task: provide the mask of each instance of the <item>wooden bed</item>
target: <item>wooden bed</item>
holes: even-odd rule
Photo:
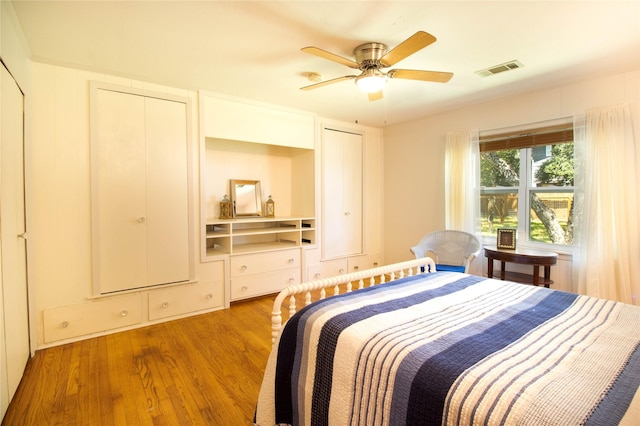
[[[434,269],[431,259],[424,258],[289,287],[276,296],[272,321],[274,341],[258,400],[255,423],[260,426],[280,424],[302,425],[525,424],[537,425],[610,424],[640,425],[640,307],[528,285],[451,272],[427,272]],[[282,325],[281,305],[288,301],[289,319]],[[336,296],[324,298],[328,287]],[[322,299],[311,303],[313,294]],[[305,305],[296,313],[298,303]]]

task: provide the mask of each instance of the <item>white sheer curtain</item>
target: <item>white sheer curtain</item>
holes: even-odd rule
[[[634,141],[631,114],[628,106],[624,105],[590,111],[583,115],[574,117],[575,179],[574,211],[575,221],[574,238],[573,281],[574,291],[583,294],[640,305],[640,221],[639,217],[640,189],[638,182],[640,175],[639,150]]]
[[[445,221],[446,229],[460,230],[475,234],[479,234],[480,202],[479,192],[480,174],[479,137],[478,130],[461,132],[452,132],[447,134],[446,139],[445,170]]]

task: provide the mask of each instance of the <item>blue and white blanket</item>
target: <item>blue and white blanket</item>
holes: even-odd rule
[[[640,423],[640,307],[542,288],[449,272],[436,273],[410,277],[319,301],[302,309],[287,322],[270,356],[256,410],[256,424],[263,426],[278,424],[307,425],[417,425],[507,424],[556,425]]]

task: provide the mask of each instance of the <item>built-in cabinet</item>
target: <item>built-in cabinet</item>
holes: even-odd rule
[[[313,115],[258,103],[201,92],[201,147],[202,261],[225,259],[230,265],[226,283],[230,301],[274,293],[289,285],[305,281],[378,266],[382,261],[380,238],[381,233],[381,135],[379,131],[358,127],[319,124]],[[219,203],[228,192],[230,179],[260,180],[264,201],[270,194],[276,202],[276,217],[219,219]],[[373,187],[366,190],[367,178]]]
[[[207,257],[230,256],[230,300],[238,300],[276,292],[289,285],[300,283],[302,276],[302,267],[303,248],[315,245],[315,218],[278,217],[280,218],[259,218],[224,220],[210,220],[206,222]]]
[[[224,259],[213,259],[205,263],[194,261],[199,231],[193,225],[196,217],[193,197],[194,175],[192,168],[194,161],[191,115],[190,111],[192,98],[102,83],[91,82],[90,98],[91,128],[91,209],[93,272],[93,293],[73,303],[43,308],[41,320],[43,345],[52,345],[219,309],[226,306],[227,293],[225,283],[229,265]]]
[[[94,82],[91,93],[92,165],[92,206],[94,290],[97,295],[162,284],[188,281],[192,272],[189,228],[189,207],[188,104],[186,99],[171,97],[160,98],[149,93]]]
[[[201,92],[201,161],[202,247],[202,261],[224,260],[230,264],[226,284],[229,302],[276,292],[289,285],[301,282],[304,276],[303,266],[307,249],[317,248],[315,164],[315,118],[313,114]],[[263,202],[270,194],[275,202],[275,217],[246,217],[220,220],[219,202],[230,192],[229,183],[231,179],[256,180],[261,182]]]
[[[321,171],[322,179],[322,248],[323,259],[330,259],[363,254],[363,135],[324,127],[322,131],[322,167]]]
[[[0,253],[0,419],[4,416],[10,402],[19,384],[30,353],[27,277],[24,181],[23,94],[15,81],[4,65],[0,63]]]

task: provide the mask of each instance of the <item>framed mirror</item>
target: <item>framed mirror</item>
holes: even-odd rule
[[[254,180],[230,180],[231,190],[231,198],[233,214],[233,217],[243,217],[262,216],[262,202],[260,181]]]

